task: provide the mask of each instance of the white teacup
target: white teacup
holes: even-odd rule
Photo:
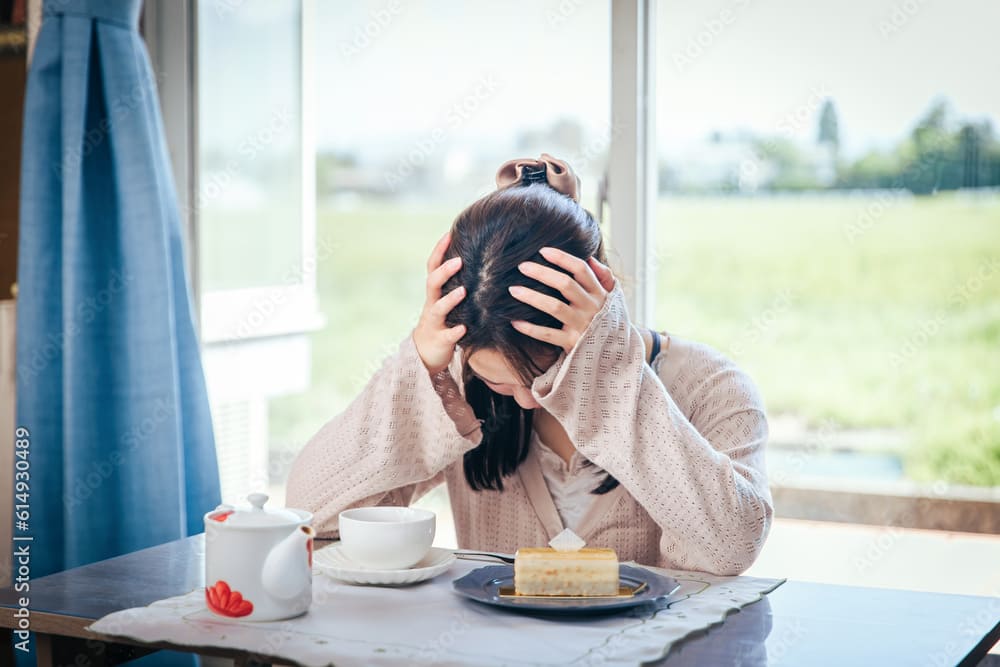
[[[380,570],[403,569],[411,567],[420,561],[430,550],[435,534],[435,514],[428,510],[404,507],[379,506],[350,509],[339,513],[339,528],[341,547],[349,558],[363,567]]]

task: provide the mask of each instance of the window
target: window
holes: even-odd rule
[[[493,188],[492,171],[505,159],[547,151],[570,160],[583,176],[585,206],[604,213],[597,186],[609,168],[640,161],[646,146],[657,150],[659,193],[649,243],[641,221],[611,220],[635,239],[635,256],[615,269],[653,277],[650,324],[715,345],[748,369],[761,386],[771,413],[770,472],[775,485],[821,483],[851,490],[855,481],[925,480],[946,496],[952,484],[997,485],[998,429],[996,330],[997,185],[996,90],[968,73],[996,64],[985,19],[966,25],[961,17],[997,12],[982,0],[968,0],[948,10],[909,3],[802,8],[787,0],[761,5],[739,1],[695,7],[671,0],[657,2],[653,24],[646,23],[647,3],[516,3],[464,5],[440,2],[264,3],[199,4],[198,159],[203,336],[217,422],[244,469],[244,487],[269,483],[279,500],[294,453],[328,419],[345,407],[414,325],[422,300],[424,261],[432,243],[467,203]],[[625,141],[611,126],[610,108],[623,109],[622,67],[611,68],[611,39],[642,55],[646,33],[655,54],[655,106],[633,100],[632,110],[654,108],[657,142]],[[292,109],[291,122],[258,138],[281,109]],[[250,137],[253,159],[230,168]],[[929,51],[923,45],[944,40],[954,48]],[[266,62],[253,46],[269,39]],[[849,49],[837,35],[854,35]]]
[[[195,209],[198,215],[202,336],[223,484],[223,497],[228,501],[242,500],[248,492],[267,487],[273,475],[269,433],[269,404],[276,397],[309,389],[311,354],[308,333],[321,325],[316,296],[316,271],[313,120],[310,24],[312,3],[251,1],[237,4],[217,2],[197,3],[197,132]]]
[[[318,4],[315,29],[324,38],[316,46],[317,134],[317,211],[318,299],[327,325],[311,335],[312,370],[309,390],[271,401],[271,457],[286,464],[271,468],[279,484],[296,451],[326,421],[347,405],[415,324],[422,305],[427,254],[461,209],[495,187],[493,173],[504,160],[546,151],[570,161],[581,174],[586,205],[594,211],[609,144],[609,60],[608,5],[580,5],[564,11],[555,3],[516,2],[499,4],[344,2]],[[425,500],[446,517],[450,511],[442,489]],[[447,542],[447,518],[438,524]],[[489,26],[489,30],[469,30],[474,25]]]
[[[432,245],[464,206],[493,188],[494,170],[506,159],[548,151],[571,162],[583,180],[584,203],[597,213],[602,207],[599,186],[613,151],[610,123],[610,4],[521,2],[471,7],[450,3],[344,2],[242,3],[148,0],[142,23],[155,69],[160,75],[165,129],[189,225],[198,231],[190,239],[200,300],[202,337],[226,501],[237,501],[249,490],[268,485],[276,502],[283,501],[285,476],[298,450],[320,425],[345,407],[414,325],[422,302],[425,259]],[[426,501],[445,512],[443,538],[448,541],[447,499],[439,493]],[[490,26],[488,31],[469,31],[469,25]],[[266,60],[257,46],[267,40]]]
[[[246,2],[237,7],[211,2],[198,5],[198,102],[200,246],[202,290],[211,293],[300,283],[303,251],[302,151],[302,94],[301,9],[298,2]]]
[[[937,494],[947,494],[952,484],[1000,486],[1000,233],[1000,146],[994,129],[1000,117],[1000,92],[985,75],[1000,66],[1000,54],[991,46],[1000,11],[994,2],[970,0],[944,5],[908,2],[797,3],[790,0],[696,4],[662,0],[658,9],[659,177],[657,320],[671,331],[716,345],[748,369],[761,386],[771,414],[770,474],[773,484],[824,484],[851,490],[861,483],[924,482]]]

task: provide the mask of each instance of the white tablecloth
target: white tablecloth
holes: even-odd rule
[[[693,632],[721,622],[729,612],[759,599],[786,580],[748,577],[719,577],[702,573],[648,568],[680,580],[679,601],[658,612],[632,612],[611,616],[558,619],[520,615],[466,599],[453,592],[451,581],[487,563],[459,560],[446,573],[429,582],[399,588],[347,585],[315,573],[313,606],[306,615],[286,621],[250,622],[221,618],[206,610],[203,589],[136,608],[113,613],[88,626],[93,632],[145,641],[196,647],[226,647],[267,656],[279,656],[302,665],[347,667],[375,665],[636,665],[665,656],[673,643]]]

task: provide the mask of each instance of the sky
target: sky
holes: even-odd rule
[[[905,135],[936,97],[945,97],[962,117],[991,118],[1000,131],[1000,58],[996,32],[1000,22],[1000,2],[993,0],[839,0],[835,2],[796,0],[740,0],[693,2],[659,0],[656,19],[657,143],[663,153],[702,141],[712,132],[749,131],[813,141],[821,100],[832,97],[838,109],[844,153],[854,156],[874,146],[889,146]],[[315,28],[319,149],[378,151],[400,145],[431,146],[443,132],[450,141],[507,144],[518,130],[545,127],[560,118],[575,118],[597,139],[607,135],[610,103],[609,2],[602,0],[471,1],[465,2],[390,0],[319,0]]]

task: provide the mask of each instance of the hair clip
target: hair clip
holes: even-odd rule
[[[515,185],[530,185],[536,183],[545,183],[555,190],[579,203],[580,181],[567,163],[557,159],[546,153],[542,153],[539,159],[522,158],[509,160],[501,165],[496,174],[496,183],[498,188],[502,188]]]
[[[526,165],[522,168],[522,176],[521,183],[524,185],[529,185],[536,182],[547,183],[546,164],[542,161],[538,166]]]

